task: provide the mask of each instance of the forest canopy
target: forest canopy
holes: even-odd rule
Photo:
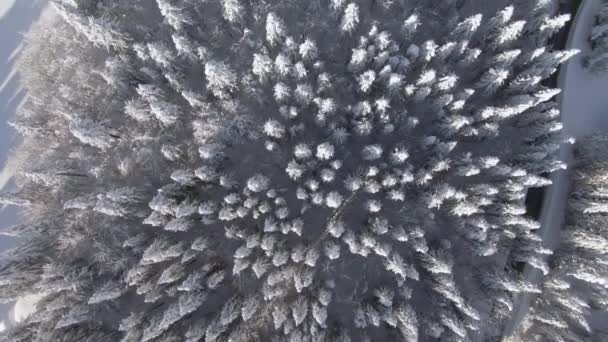
[[[323,0],[319,1],[231,0],[56,0],[52,14],[30,31],[19,67],[29,98],[11,124],[24,138],[16,153],[18,168],[16,192],[0,194],[0,203],[22,207],[22,222],[5,233],[19,237],[20,245],[0,259],[0,300],[8,303],[26,294],[41,294],[35,313],[0,336],[13,341],[498,341],[510,319],[515,295],[543,291],[522,275],[521,263],[550,274],[537,222],[525,214],[526,191],[550,185],[547,175],[566,166],[555,156],[563,138],[551,75],[576,52],[553,50],[549,41],[570,17],[556,14],[552,0],[537,0],[518,8],[509,6],[488,15],[467,13],[457,0]],[[588,336],[591,332],[574,325],[570,333]]]

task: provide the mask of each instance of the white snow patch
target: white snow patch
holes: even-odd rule
[[[0,190],[1,192],[4,188],[10,181],[14,174],[13,170],[7,166],[5,166],[0,173]]]
[[[24,94],[24,90],[25,90],[22,85],[18,85],[18,86],[10,97],[8,98],[4,107],[5,109],[9,107],[19,96]]]
[[[18,323],[24,320],[32,314],[35,310],[36,305],[44,295],[40,294],[33,294],[27,295],[19,298],[15,304],[13,311],[13,320]]]
[[[4,90],[10,82],[14,79],[17,74],[18,73],[16,69],[13,68],[10,72],[6,77],[3,82],[0,86],[0,93],[4,91]]]
[[[27,102],[29,95],[28,97],[27,93],[26,93],[21,100],[17,105],[16,107],[16,111],[19,111]]]
[[[22,41],[11,53],[8,57],[6,61],[6,64],[13,62],[22,50],[24,46],[24,44]]]
[[[16,0],[0,0],[0,19],[4,17],[10,10],[16,2]]]

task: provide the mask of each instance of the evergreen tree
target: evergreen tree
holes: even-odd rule
[[[595,21],[589,37],[589,40],[591,44],[591,51],[584,59],[584,66],[592,72],[601,74],[605,73],[608,68],[608,1],[601,1],[600,7],[595,17]],[[556,22],[551,22],[546,24],[550,30],[552,25]]]

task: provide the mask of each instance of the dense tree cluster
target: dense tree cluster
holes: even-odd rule
[[[524,199],[529,188],[546,186],[550,180],[539,176],[565,167],[554,155],[561,142],[559,113],[552,99],[559,91],[542,85],[573,52],[552,51],[546,42],[565,21],[553,14],[550,0],[537,0],[517,10],[509,6],[486,18],[462,13],[459,1],[341,0],[322,1],[166,0],[57,0],[57,17],[52,16],[32,31],[20,65],[30,97],[12,125],[25,137],[18,150],[20,170],[15,193],[0,195],[0,202],[24,207],[23,223],[9,230],[22,244],[0,260],[0,299],[7,302],[30,292],[43,295],[34,314],[4,334],[9,341],[495,341],[511,312],[515,293],[537,293],[541,289],[525,281],[513,265],[521,261],[548,273],[537,222],[525,217]]]
[[[602,0],[597,14],[595,15],[594,24],[589,37],[589,41],[591,45],[591,52],[585,57],[584,61],[585,67],[594,72],[602,74],[608,72],[608,1]]]
[[[534,302],[525,325],[525,340],[536,340],[540,337],[550,341],[602,341],[608,339],[608,332],[593,330],[593,316],[598,317],[597,322],[603,322],[603,318],[608,312],[608,236],[607,224],[608,204],[608,179],[606,172],[608,165],[608,156],[606,152],[607,136],[595,135],[584,139],[577,145],[576,158],[572,188],[569,198],[569,207],[560,245],[551,258],[551,270],[542,282],[542,293]]]

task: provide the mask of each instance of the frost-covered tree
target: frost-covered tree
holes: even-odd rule
[[[594,73],[605,74],[608,70],[608,1],[602,0],[600,3],[598,11],[594,18],[594,23],[589,38],[589,42],[591,45],[591,52],[583,59],[584,66]]]
[[[549,184],[541,175],[562,168],[555,154],[561,142],[556,104],[550,101],[559,91],[546,87],[546,81],[572,53],[552,50],[546,41],[565,22],[539,0],[514,11],[511,6],[490,17],[464,15],[460,1],[251,1],[233,0],[193,1],[57,0],[59,16],[49,16],[30,33],[19,65],[29,97],[12,125],[26,137],[16,151],[16,190],[1,197],[2,204],[22,206],[24,222],[10,231],[20,237],[21,245],[3,258],[0,267],[0,301],[7,302],[26,294],[42,295],[34,315],[2,334],[9,340],[68,341],[86,340],[105,341],[359,341],[494,340],[505,321],[515,293],[538,293],[538,287],[523,280],[511,265],[520,261],[546,270],[543,258],[547,253],[534,238],[535,222],[524,218],[523,200],[528,189]],[[573,271],[579,278],[590,279],[591,271],[584,267]],[[57,170],[72,174],[59,179]]]

